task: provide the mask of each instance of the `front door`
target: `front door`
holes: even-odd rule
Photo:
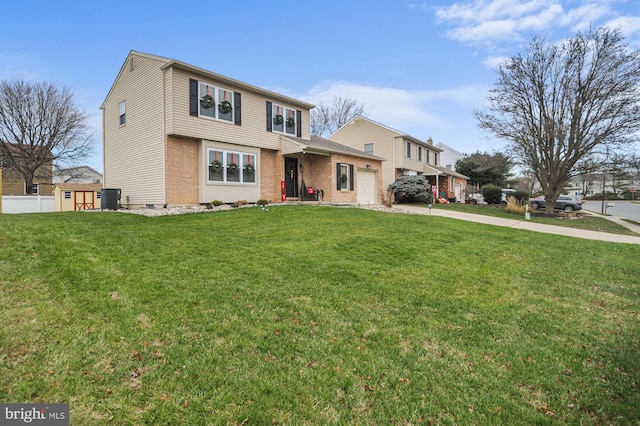
[[[285,157],[285,172],[286,194],[287,197],[298,197],[298,162],[296,158],[291,158]]]

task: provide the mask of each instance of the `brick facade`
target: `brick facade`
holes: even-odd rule
[[[281,198],[280,183],[284,174],[284,160],[281,154],[281,152],[272,150],[262,149],[260,152],[260,186],[261,198],[273,202],[280,202]]]
[[[199,180],[198,141],[193,139],[171,136],[167,137],[166,156],[166,198],[168,205],[186,205],[199,203]]]

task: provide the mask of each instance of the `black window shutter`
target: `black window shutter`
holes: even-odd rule
[[[302,113],[300,110],[296,110],[297,120],[297,137],[302,137]]]
[[[267,127],[267,131],[270,132],[272,131],[273,122],[272,117],[272,103],[268,101],[266,103],[266,111]]]
[[[189,110],[191,116],[198,116],[198,81],[193,79],[189,79]]]
[[[238,92],[234,92],[234,124],[240,126],[241,124],[241,94]]]
[[[354,167],[353,165],[349,165],[349,180],[350,188],[349,188],[352,192],[354,189]]]
[[[336,176],[337,184],[336,190],[341,190],[341,163],[338,162],[337,165],[337,172]]]

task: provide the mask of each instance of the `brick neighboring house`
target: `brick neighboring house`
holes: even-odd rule
[[[53,192],[52,176],[53,162],[52,158],[50,157],[49,161],[45,162],[35,173],[33,179],[33,185],[31,189],[26,188],[26,183],[22,174],[18,172],[15,168],[11,166],[8,160],[2,157],[2,153],[0,151],[0,171],[2,174],[2,195],[42,195],[51,196]],[[18,150],[14,146],[13,150]]]
[[[464,202],[466,194],[467,177],[455,171],[441,166],[440,156],[444,150],[433,145],[431,137],[424,141],[364,117],[358,116],[353,118],[329,137],[333,141],[373,154],[386,160],[383,164],[382,171],[382,187],[385,188],[399,178],[408,175],[424,175],[431,185],[437,187],[437,196],[452,200]]]
[[[379,203],[381,158],[327,140],[310,137],[309,112],[313,105],[172,59],[131,51],[120,70],[101,108],[103,112],[104,187],[121,189],[121,201],[124,208],[199,204],[219,200],[230,204],[241,199],[253,203],[261,199],[279,202],[284,194],[288,200],[305,200],[316,197],[315,190],[322,190],[325,201]],[[309,186],[313,188],[314,194],[306,193]]]

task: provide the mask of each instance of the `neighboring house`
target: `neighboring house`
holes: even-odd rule
[[[52,175],[52,160],[47,162],[36,171],[33,180],[33,184],[31,188],[27,188],[23,176],[9,163],[8,159],[2,158],[2,154],[0,154],[0,170],[3,178],[2,195],[45,195],[50,196],[53,194]]]
[[[54,207],[55,211],[72,211],[96,209],[100,208],[100,201],[102,186],[100,183],[59,183],[55,185],[54,194]]]
[[[450,200],[463,201],[465,197],[465,190],[467,182],[467,177],[454,171],[441,167],[440,156],[443,150],[434,145],[430,137],[426,142],[361,116],[356,116],[329,137],[334,141],[382,158],[386,160],[382,167],[382,189],[386,188],[398,178],[408,175],[425,175],[432,186],[436,188],[436,195]]]
[[[369,187],[372,180],[379,187],[381,158],[322,139],[310,137],[309,112],[313,105],[172,59],[131,51],[119,72],[103,104],[104,187],[121,189],[121,203],[126,208],[199,204],[219,200],[226,203],[245,200],[251,203],[263,199],[270,201],[317,199],[319,190],[325,201],[352,202],[378,202],[380,196],[361,190],[361,183]],[[310,185],[314,194],[307,193]]]
[[[441,155],[440,163],[447,169],[456,171],[455,167],[457,160],[464,158],[464,154],[454,149],[443,143],[437,143],[436,147],[442,150]]]
[[[55,168],[53,171],[53,184],[64,183],[73,183],[96,184],[102,183],[103,175],[90,167],[86,166],[80,166],[66,169]]]

